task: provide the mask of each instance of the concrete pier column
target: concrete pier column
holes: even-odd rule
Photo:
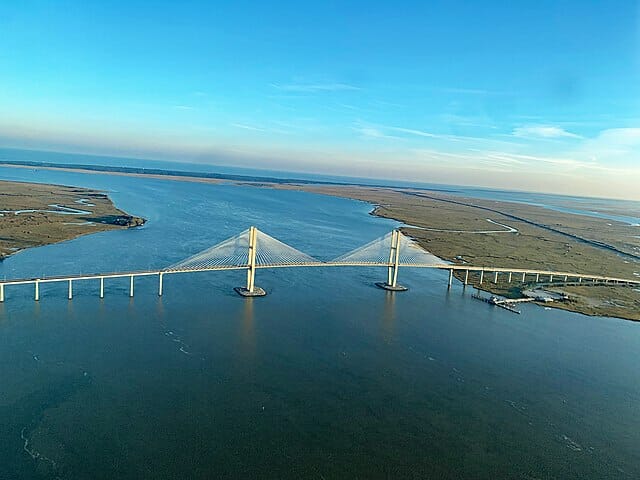
[[[400,233],[397,229],[395,232],[395,241],[394,264],[394,268],[393,281],[391,285],[393,288],[397,287],[397,281],[399,266],[399,256],[400,250],[399,246],[400,238]]]
[[[568,279],[568,277],[566,274],[564,277],[564,282],[566,283]]]
[[[255,269],[256,247],[256,229],[252,226],[249,231],[249,263],[247,273],[247,284],[246,288],[249,293],[253,293],[255,288]]]
[[[512,281],[512,272],[509,272],[508,275],[508,283],[511,283]]]
[[[450,288],[452,285],[453,273],[453,269],[449,269],[448,287]]]
[[[391,244],[390,252],[389,256],[388,265],[387,285],[392,285],[393,281],[393,275],[394,267],[393,266],[395,257],[396,241],[395,243],[396,230],[392,231]]]
[[[163,294],[163,272],[159,273],[159,283],[158,292],[158,296],[162,296]]]
[[[134,296],[134,277],[132,274],[130,277],[130,283],[129,296],[132,297]]]
[[[484,274],[484,270],[481,270],[480,273],[480,277],[479,284],[482,284],[483,282]]]
[[[104,277],[100,277],[100,288],[99,295],[101,299],[104,298]]]
[[[582,283],[582,279],[580,276],[578,279],[578,283]]]
[[[526,282],[525,281],[526,276],[526,272],[523,272],[522,275],[522,283]]]
[[[73,280],[69,279],[68,284],[68,298],[70,301],[73,297],[72,281]]]
[[[249,240],[248,251],[247,278],[246,287],[234,287],[234,290],[240,295],[246,297],[264,296],[267,293],[261,288],[255,286],[256,257],[257,249],[257,230],[254,226],[250,226],[248,233],[248,242]]]
[[[35,301],[39,301],[40,297],[39,290],[39,280],[36,280],[35,283],[35,293],[34,297]]]
[[[0,284],[0,302],[4,302],[4,284]]]
[[[388,266],[387,282],[376,282],[375,285],[383,289],[393,291],[407,291],[406,287],[397,284],[397,280],[399,268],[400,241],[401,235],[399,230],[394,230],[391,234],[391,241]]]
[[[498,273],[500,272],[496,271],[494,273],[494,279],[493,283],[496,284],[497,284],[498,278]]]
[[[554,278],[552,274],[549,276],[549,282],[551,283],[553,282],[553,278]]]
[[[465,272],[464,284],[465,286],[468,285],[469,270],[467,269]]]
[[[539,275],[537,272],[536,276],[536,280],[535,280],[537,284],[539,281]]]

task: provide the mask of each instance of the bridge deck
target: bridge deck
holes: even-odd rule
[[[578,279],[620,283],[640,286],[640,279],[631,279],[583,273],[517,268],[497,267],[445,264],[422,264],[400,263],[399,267],[410,268],[427,268],[443,270],[494,273],[507,273],[556,277],[557,281],[552,283],[564,283],[563,278],[567,276],[567,283],[573,283],[569,279]],[[82,280],[152,276],[211,271],[240,270],[246,270],[249,265],[223,265],[203,268],[193,268],[162,270],[142,270],[54,276],[49,276],[0,280],[0,285],[12,285],[40,283],[49,283]],[[290,268],[331,267],[391,267],[390,263],[374,262],[312,262],[308,263],[282,264],[272,264],[256,265],[255,269]]]
[[[599,275],[531,269],[461,265],[447,263],[425,250],[412,239],[396,230],[330,261],[319,260],[288,245],[260,231],[253,226],[243,232],[163,269],[52,276],[0,280],[0,302],[4,301],[5,285],[35,284],[35,299],[39,300],[39,284],[44,283],[69,282],[69,299],[73,298],[73,281],[100,279],[100,297],[104,296],[104,279],[130,278],[130,297],[134,292],[134,281],[136,277],[159,276],[159,287],[158,294],[162,295],[164,275],[210,271],[247,270],[247,290],[253,292],[255,272],[259,269],[325,267],[380,267],[389,268],[387,286],[396,287],[398,267],[429,268],[449,271],[449,287],[452,282],[454,271],[465,271],[465,285],[470,272],[480,272],[479,284],[483,282],[485,272],[493,273],[495,282],[500,273],[509,273],[509,282],[514,274],[521,274],[523,283],[527,275],[535,275],[539,285],[541,276],[546,276],[549,283],[570,283],[587,284],[581,280],[629,285],[640,285],[640,279],[629,279]]]

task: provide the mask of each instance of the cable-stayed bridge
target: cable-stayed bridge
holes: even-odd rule
[[[507,278],[508,284],[512,281],[564,285],[579,285],[610,284],[640,287],[640,279],[629,279],[581,273],[544,270],[451,264],[423,249],[415,241],[396,230],[329,261],[322,261],[290,246],[252,226],[237,235],[163,269],[151,270],[55,276],[37,278],[0,280],[0,302],[5,302],[5,291],[7,286],[30,284],[34,286],[34,300],[40,300],[40,284],[68,282],[68,298],[73,299],[73,282],[86,281],[99,281],[98,291],[100,298],[104,298],[104,280],[118,278],[129,278],[129,296],[134,297],[134,282],[137,277],[158,276],[158,295],[163,295],[163,276],[210,271],[233,270],[246,270],[247,278],[245,286],[234,288],[242,296],[262,296],[267,293],[255,284],[256,271],[260,269],[308,267],[382,267],[387,269],[386,281],[376,282],[379,287],[387,290],[400,291],[407,289],[397,283],[399,267],[427,268],[449,271],[448,286],[452,284],[454,272],[458,271],[464,286],[471,282],[481,286],[487,280],[497,283],[500,275]]]

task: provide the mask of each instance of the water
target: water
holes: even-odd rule
[[[426,189],[462,197],[522,203],[542,207],[561,212],[588,216],[620,222],[636,227],[640,226],[640,201],[591,198],[543,193],[538,193],[420,182],[375,179],[362,177],[352,177],[300,172],[236,167],[225,165],[228,159],[222,158],[212,159],[220,164],[196,163],[152,160],[146,159],[62,153],[4,148],[0,148],[0,160],[42,162],[76,165],[94,165],[157,169],[201,173],[213,173],[277,179],[292,179],[368,185],[382,185]]]
[[[104,301],[97,298],[98,283],[77,283],[73,301],[66,300],[66,285],[42,285],[40,303],[32,301],[32,287],[6,287],[7,300],[0,308],[0,478],[22,479],[41,478],[327,478],[637,478],[640,474],[640,371],[637,367],[640,326],[632,322],[585,316],[523,304],[520,316],[475,301],[457,284],[448,292],[446,272],[401,269],[399,281],[411,290],[393,295],[371,286],[386,273],[375,269],[308,268],[259,271],[255,282],[269,292],[265,298],[246,300],[235,295],[231,288],[244,283],[244,272],[218,272],[165,276],[165,296],[157,298],[157,279],[137,279],[135,299],[127,298],[128,280],[107,280]],[[327,260],[386,233],[397,224],[368,215],[368,204],[306,193],[107,176],[3,168],[0,178],[58,183],[106,189],[119,207],[150,220],[142,229],[101,233],[18,253],[0,264],[0,276],[14,277],[164,267],[253,225],[311,255]]]

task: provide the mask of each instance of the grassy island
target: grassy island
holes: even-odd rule
[[[144,224],[145,220],[128,214],[116,208],[107,195],[100,191],[84,188],[55,185],[17,182],[0,181],[0,260],[25,248],[40,246],[67,240],[80,236],[101,231],[134,227]]]
[[[371,214],[400,221],[409,226],[401,228],[404,233],[414,238],[424,248],[435,255],[457,264],[468,264],[476,266],[526,268],[572,272],[635,279],[640,275],[640,238],[637,233],[638,227],[612,220],[556,211],[531,205],[502,201],[472,199],[435,191],[357,186],[290,185],[272,185],[276,188],[295,189],[365,201],[375,206]],[[629,287],[617,286],[570,286],[551,289],[569,294],[569,302],[554,302],[551,306],[590,315],[611,316],[640,321],[640,292]],[[496,284],[486,279],[481,285],[482,290],[512,298],[520,297],[522,289],[529,288],[514,276],[510,284],[503,274]],[[469,279],[472,285],[478,287],[479,277],[473,274]]]

